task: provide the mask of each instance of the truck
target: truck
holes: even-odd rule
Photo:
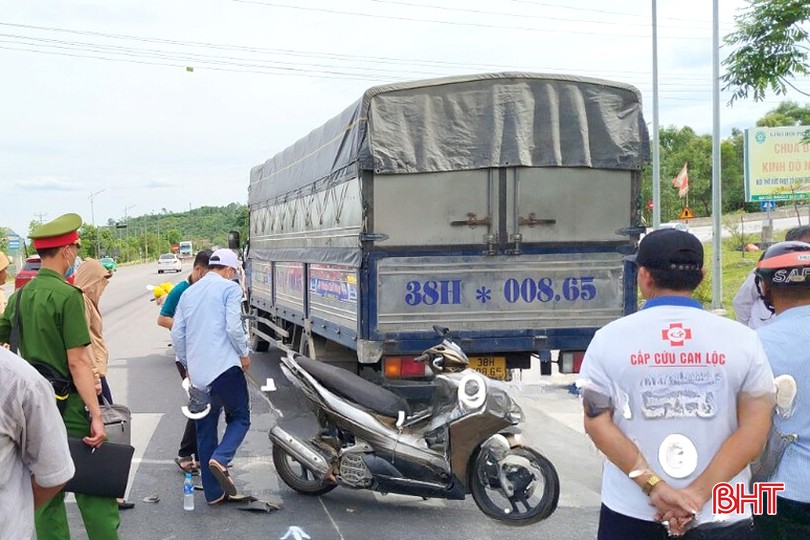
[[[193,249],[191,241],[179,241],[179,247],[178,254],[180,258],[190,258],[194,256]]]
[[[335,362],[385,386],[398,387],[425,376],[425,367],[413,359],[435,342],[433,324],[449,328],[471,360],[471,366],[493,378],[508,379],[515,369],[529,368],[533,354],[540,359],[541,373],[550,375],[553,359],[561,372],[576,372],[596,329],[637,309],[636,267],[624,258],[635,251],[642,232],[641,170],[649,155],[649,138],[642,112],[640,91],[627,84],[577,76],[511,72],[468,75],[371,87],[347,109],[270,159],[251,168],[249,188],[249,237],[245,250],[249,328],[253,349],[265,351],[272,342],[323,361]]]

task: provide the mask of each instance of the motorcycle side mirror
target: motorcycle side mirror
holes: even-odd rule
[[[239,250],[241,242],[240,241],[240,233],[237,231],[230,231],[228,234],[228,248],[234,250]]]
[[[444,327],[437,325],[433,325],[434,330],[437,335],[444,338],[444,337],[448,336],[450,332],[449,328]]]

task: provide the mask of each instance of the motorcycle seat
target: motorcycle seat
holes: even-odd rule
[[[411,415],[411,410],[407,401],[402,397],[357,375],[339,367],[311,359],[305,356],[296,354],[293,359],[314,378],[330,391],[363,407],[384,416],[397,419],[401,411],[407,417]]]

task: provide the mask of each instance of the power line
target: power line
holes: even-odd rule
[[[526,18],[567,22],[595,24],[649,27],[649,15],[630,14],[600,10],[578,9],[589,13],[597,12],[612,15],[636,17],[646,17],[647,21],[629,23],[625,21],[606,21],[598,20],[576,19],[545,15],[491,11],[457,7],[451,7],[440,5],[423,4],[398,0],[367,0],[374,3],[389,5],[395,5],[428,9],[484,15],[492,15],[510,17]],[[547,7],[559,8],[564,7],[532,2],[520,2],[526,4]],[[669,28],[681,30],[683,26],[672,26],[658,25],[658,28]],[[689,23],[703,22],[708,25],[709,21],[694,21],[682,20]]]
[[[546,28],[506,25],[443,20],[415,17],[373,14],[361,12],[283,4],[279,3],[257,0],[230,0],[229,1],[239,3],[260,5],[279,8],[358,17],[394,20],[410,22],[425,22],[445,25],[508,30],[521,30],[535,32],[592,35],[596,34],[617,37],[650,39],[650,35],[645,35],[621,33],[611,33],[566,29],[550,27]],[[659,39],[684,40],[711,40],[710,36],[688,36],[678,35],[676,36],[659,36]]]
[[[480,70],[520,70],[557,72],[568,70],[550,66],[506,66],[502,64],[476,64],[407,58],[384,57],[303,51],[287,49],[275,49],[190,41],[183,41],[144,37],[125,34],[113,34],[53,27],[44,27],[0,22],[0,26],[6,26],[41,31],[73,34],[119,40],[161,44],[184,47],[207,48],[218,50],[229,50],[260,54],[266,53],[305,58],[313,58],[391,65],[407,64],[409,68],[407,72],[422,75],[445,74],[445,70],[439,73],[414,70],[409,66],[418,65],[422,67],[439,68],[455,67]],[[105,53],[116,52],[122,54],[126,52],[143,56],[144,50],[159,55],[171,55],[171,59],[177,61],[186,61],[197,53],[174,53],[153,49],[139,49],[110,45],[24,36],[13,34],[0,34],[10,38],[68,45],[78,50],[84,47],[95,52],[102,48]],[[645,76],[645,71],[613,71],[617,74]],[[679,80],[700,78],[696,73],[678,74]],[[207,56],[211,60],[234,59],[244,61],[244,58]],[[589,73],[601,76],[603,72],[595,70],[576,70],[580,73]],[[349,69],[369,70],[373,68],[363,66],[349,66]],[[269,62],[288,65],[291,63],[278,60],[269,60]],[[17,45],[31,45],[27,43],[12,42]],[[322,68],[323,64],[309,64]],[[334,65],[327,65],[328,68],[335,69]]]

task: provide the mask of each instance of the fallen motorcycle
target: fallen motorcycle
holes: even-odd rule
[[[511,525],[528,525],[548,518],[557,508],[560,488],[558,475],[552,463],[537,451],[522,444],[518,427],[524,414],[509,394],[504,383],[492,380],[469,368],[466,354],[451,340],[447,328],[433,327],[442,339],[442,343],[429,349],[417,360],[427,362],[434,375],[434,391],[430,406],[416,411],[400,396],[343,369],[292,353],[281,359],[283,373],[314,404],[320,428],[316,435],[306,440],[293,436],[278,425],[272,428],[269,435],[273,445],[273,460],[279,476],[289,487],[303,494],[322,495],[338,486],[415,496],[462,500],[470,493],[480,510],[489,517]]]

